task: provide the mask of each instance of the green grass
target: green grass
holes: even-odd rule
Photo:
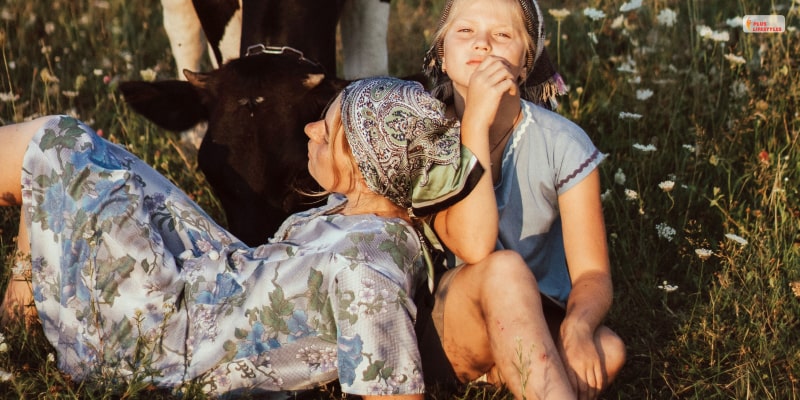
[[[607,322],[628,344],[628,362],[604,399],[800,399],[800,348],[797,344],[800,313],[800,113],[800,38],[797,2],[756,0],[645,0],[641,8],[621,13],[622,0],[542,0],[543,10],[565,8],[571,12],[559,23],[548,13],[548,48],[571,90],[558,109],[585,129],[608,158],[601,166],[605,211],[615,283],[615,303]],[[4,125],[47,113],[71,113],[89,122],[112,140],[122,143],[174,181],[218,219],[223,215],[196,166],[194,154],[181,146],[177,137],[158,129],[128,109],[115,90],[118,81],[140,79],[140,70],[153,69],[161,80],[177,76],[161,21],[159,1],[9,0],[0,5],[0,120]],[[53,351],[36,332],[10,326],[4,333],[7,351],[0,353],[0,370],[10,373],[11,379],[0,383],[0,393],[11,393],[11,398],[172,398],[141,381],[130,383],[74,383],[57,371],[47,357]],[[417,73],[442,0],[395,0],[390,36],[392,74]],[[782,34],[745,34],[727,20],[747,14],[769,14],[774,6],[792,30]],[[9,270],[18,211],[0,208],[0,259]],[[508,399],[507,393],[471,386],[462,394],[433,393],[431,398]],[[678,12],[672,27],[660,25],[657,17],[665,8]],[[702,37],[697,26],[729,34],[726,42]],[[605,18],[594,21],[582,13],[588,6],[604,11]],[[637,89],[654,92],[648,99],[637,98]],[[667,181],[675,183],[670,192],[658,185]],[[710,256],[702,259],[695,250],[706,249]],[[621,119],[621,112],[641,116]],[[189,387],[188,398],[199,398]],[[320,398],[337,397],[320,391]]]

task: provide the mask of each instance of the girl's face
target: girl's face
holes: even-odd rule
[[[453,83],[454,88],[457,92],[465,94],[472,74],[480,63],[487,57],[496,57],[502,59],[510,66],[512,74],[519,77],[523,76],[529,39],[523,24],[521,15],[522,11],[516,0],[455,0],[444,35],[443,48],[444,52],[443,67]]]
[[[351,156],[345,149],[343,141],[345,141],[344,129],[341,120],[341,94],[334,99],[325,113],[324,119],[309,123],[305,126],[304,131],[309,138],[308,147],[308,169],[312,177],[328,192],[346,193],[352,188],[353,164],[351,160]]]

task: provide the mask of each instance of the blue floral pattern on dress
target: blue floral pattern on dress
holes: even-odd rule
[[[41,128],[26,152],[23,170],[23,206],[30,236],[33,265],[34,296],[46,336],[57,351],[59,368],[76,379],[95,379],[143,377],[165,387],[179,387],[186,381],[200,382],[211,395],[247,390],[301,390],[339,378],[344,392],[362,395],[423,393],[422,372],[413,327],[416,310],[410,298],[425,274],[419,239],[411,227],[402,220],[365,215],[346,216],[337,213],[347,200],[332,195],[328,205],[290,216],[269,243],[249,248],[221,227],[170,182],[121,147],[96,136],[90,128],[70,117],[54,117]]]

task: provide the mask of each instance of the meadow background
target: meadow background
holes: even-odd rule
[[[615,303],[607,322],[628,344],[628,363],[603,399],[800,399],[800,146],[797,139],[800,128],[800,38],[797,0],[649,0],[625,2],[618,0],[541,0],[547,19],[548,49],[570,89],[557,110],[583,127],[608,158],[601,166],[604,204],[615,285]],[[177,76],[161,21],[160,3],[155,0],[5,0],[0,6],[0,124],[10,124],[45,114],[68,113],[84,119],[111,140],[122,143],[174,181],[216,217],[223,219],[218,205],[197,168],[194,153],[175,135],[162,131],[128,109],[116,89],[120,80],[171,79]],[[77,384],[55,370],[52,350],[34,329],[7,325],[0,341],[0,398],[78,399],[173,398],[140,380],[131,383]],[[390,28],[391,74],[404,75],[418,72],[443,0],[394,0]],[[12,262],[18,211],[0,208],[0,254],[3,288]],[[781,34],[745,34],[740,26],[743,14],[784,14],[788,31]],[[430,398],[507,399],[508,393],[472,387],[462,394],[433,393]],[[188,387],[184,398],[203,398]],[[335,397],[321,390],[319,397]]]

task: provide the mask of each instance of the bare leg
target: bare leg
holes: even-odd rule
[[[13,260],[13,267],[0,310],[0,324],[5,325],[16,322],[23,318],[24,323],[29,326],[36,321],[38,317],[33,298],[33,294],[31,278],[30,245],[23,213],[20,218],[19,233],[17,239],[17,251]]]
[[[0,148],[0,206],[21,205],[21,179],[22,163],[25,152],[29,143],[38,129],[51,117],[43,117],[32,121],[16,124],[8,125],[0,127],[0,143],[4,144]]]
[[[454,278],[447,293],[444,312],[443,347],[457,375],[464,381],[475,379],[495,367],[509,390],[519,399],[569,399],[575,396],[542,312],[540,297],[535,279],[519,255],[508,250],[494,253],[480,263],[463,267]]]
[[[22,162],[27,147],[35,133],[50,117],[44,117],[28,122],[0,127],[0,153],[0,206],[18,206],[22,204],[21,193],[21,182]],[[33,306],[33,296],[30,278],[30,245],[23,214],[20,221],[17,243],[17,250],[13,262],[13,270],[0,310],[0,320],[5,324],[15,320],[20,316],[24,316],[26,324],[36,319],[36,310]]]

